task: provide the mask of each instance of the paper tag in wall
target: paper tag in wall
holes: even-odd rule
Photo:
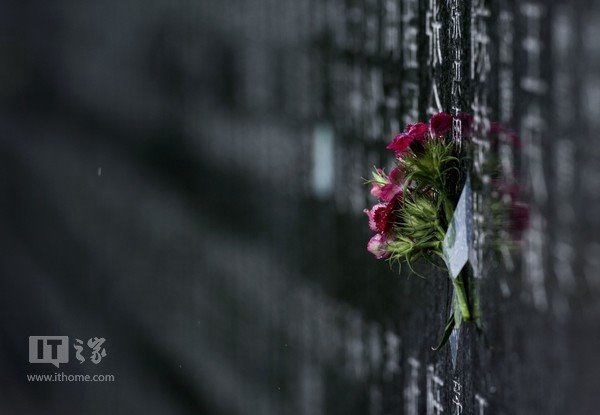
[[[471,239],[472,221],[472,195],[469,176],[465,184],[451,222],[448,228],[443,244],[443,253],[446,264],[452,278],[456,278],[463,268],[469,259],[469,243]]]

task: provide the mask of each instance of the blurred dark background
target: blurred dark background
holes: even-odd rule
[[[600,302],[600,220],[600,175],[598,126],[600,118],[600,7],[589,1],[236,0],[0,1],[0,326],[0,414],[457,414],[595,414],[600,400]],[[373,165],[390,165],[384,144],[407,123],[422,119],[435,107],[434,83],[442,110],[458,109],[509,125],[523,137],[515,169],[532,188],[532,224],[523,248],[509,260],[486,255],[478,275],[485,329],[462,328],[456,350],[432,351],[449,310],[451,289],[444,273],[425,269],[428,278],[410,278],[373,259],[364,249],[370,234],[362,210],[370,203],[363,179]],[[66,373],[115,374],[115,383],[28,382],[25,374],[58,372],[53,366],[28,364],[27,338],[33,335],[62,335],[74,338],[105,337],[107,355],[99,365],[70,363],[60,367]],[[431,62],[431,21],[439,21],[442,63]],[[452,55],[462,49],[462,76],[457,82]],[[462,41],[455,43],[451,30],[457,15]],[[472,61],[476,72],[485,71],[486,79],[470,76]]]

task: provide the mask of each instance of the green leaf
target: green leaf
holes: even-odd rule
[[[454,313],[451,313],[447,321],[442,338],[441,339],[436,347],[432,347],[432,350],[436,351],[440,349],[448,340],[454,328],[455,324],[455,322]]]

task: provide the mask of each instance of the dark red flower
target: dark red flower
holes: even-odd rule
[[[392,141],[386,148],[394,152],[396,156],[400,156],[407,149],[408,149],[411,143],[414,139],[412,136],[406,133],[401,133],[395,137]]]
[[[390,202],[386,203],[380,203],[375,205],[369,210],[365,209],[364,213],[366,213],[369,219],[369,223],[370,229],[376,232],[384,234],[388,233],[392,229],[393,223],[393,213],[395,206],[395,199]]]
[[[392,224],[391,216],[392,216],[393,209],[394,203],[388,203],[383,207],[375,210],[373,216],[376,226],[377,231],[384,234],[391,230]]]
[[[407,126],[408,130],[408,134],[411,136],[413,140],[421,141],[425,140],[427,132],[428,132],[429,128],[425,123],[420,122],[418,123]]]
[[[399,157],[403,153],[408,149],[413,141],[421,141],[425,140],[428,132],[429,128],[426,124],[422,123],[408,124],[404,132],[397,135],[387,147],[388,150],[394,151],[395,155]]]
[[[450,130],[452,126],[453,118],[450,114],[442,112],[433,115],[430,120],[430,128],[432,136],[442,136],[446,134]]]

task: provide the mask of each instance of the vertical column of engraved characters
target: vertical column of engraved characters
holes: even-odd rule
[[[366,102],[364,94],[363,83],[363,79],[366,79],[366,68],[363,67],[363,61],[355,59],[349,64],[349,88],[350,102],[349,100],[350,110],[349,117],[346,118],[349,136],[355,139],[362,139],[364,130],[363,127],[363,118],[365,110],[365,106]]]
[[[442,64],[442,54],[441,35],[442,23],[440,19],[440,11],[439,0],[428,0],[428,6],[425,17],[425,32],[428,42],[428,63],[430,71],[430,78],[431,82],[427,104],[427,115],[430,116],[443,110],[440,94],[439,78],[439,74]]]
[[[419,415],[419,402],[421,393],[419,385],[419,374],[421,363],[413,357],[409,357],[406,362],[408,366],[406,372],[407,376],[405,380],[404,394],[405,402],[405,409],[404,413],[407,415]]]
[[[401,82],[399,78],[399,74],[397,70],[401,57],[400,39],[401,33],[400,0],[384,0],[383,6],[382,41],[382,55],[384,60],[388,60],[390,67],[394,69],[384,73],[383,78],[385,85],[385,95],[384,99],[385,115],[385,127],[381,139],[388,140],[391,135],[399,131],[401,127],[399,118],[400,112],[400,88]]]
[[[583,52],[581,57],[582,81],[581,95],[582,123],[585,136],[585,150],[581,156],[581,164],[579,168],[581,172],[581,199],[585,208],[581,211],[584,230],[581,236],[584,249],[583,272],[587,284],[597,293],[600,289],[600,244],[598,237],[600,230],[599,218],[597,214],[600,201],[600,172],[599,153],[600,141],[598,132],[600,128],[600,43],[598,39],[600,35],[600,8],[597,3],[591,3],[589,7],[581,8],[582,18],[582,40]]]
[[[419,118],[419,105],[420,93],[418,80],[419,76],[418,45],[418,0],[401,0],[402,18],[402,42],[401,46],[402,52],[402,85],[401,89],[402,113],[402,120],[404,125],[416,122]]]
[[[293,61],[287,69],[293,73],[297,63],[298,80],[294,88],[294,94],[291,98],[292,101],[298,101],[293,103],[292,111],[297,112],[301,119],[311,119],[318,115],[320,111],[320,105],[319,100],[321,88],[321,83],[316,71],[315,72],[316,60],[312,43],[322,29],[322,27],[310,24],[313,20],[312,7],[310,0],[302,0],[297,3],[297,13],[290,17],[296,21],[297,34],[296,39],[300,39],[296,45],[298,61]],[[293,38],[290,42],[294,42]],[[297,95],[298,99],[294,99]]]
[[[498,52],[498,105],[499,121],[501,125],[509,129],[513,126],[514,116],[514,90],[515,86],[514,65],[514,42],[515,36],[513,12],[507,0],[503,0],[500,4],[498,24],[497,26]],[[499,133],[498,157],[499,161],[499,175],[505,183],[514,183],[516,175],[515,168],[515,151],[514,135],[502,129]],[[508,271],[514,271],[515,265],[512,252],[508,244],[500,244],[502,262]],[[500,286],[504,296],[510,296],[510,287],[505,276],[502,276]],[[510,237],[509,229],[503,228],[498,230],[500,240],[509,241]]]
[[[383,377],[385,381],[391,381],[400,371],[400,355],[401,339],[396,333],[391,330],[386,330],[385,335],[385,360],[383,370]]]
[[[452,69],[451,92],[451,111],[453,115],[458,115],[462,110],[460,102],[462,95],[462,22],[462,17],[460,9],[460,0],[451,0],[450,5],[450,35],[452,46]],[[459,142],[462,140],[462,123],[460,118],[454,118],[453,123],[452,132],[453,140]]]
[[[347,34],[345,18],[345,0],[325,0],[324,4],[326,16],[326,24],[329,29],[329,33],[331,37],[331,44],[329,46],[333,49],[341,49],[347,46]]]
[[[325,25],[326,29],[323,41],[323,68],[325,87],[323,99],[330,98],[326,101],[325,113],[332,125],[331,129],[333,140],[333,158],[334,162],[333,177],[333,199],[337,212],[345,208],[347,198],[346,189],[342,189],[345,178],[343,173],[344,163],[345,163],[341,139],[343,120],[347,104],[346,66],[343,61],[339,59],[338,51],[346,45],[346,29],[344,15],[340,10],[344,10],[344,0],[328,0],[323,4],[325,15]]]
[[[357,178],[364,177],[365,173],[362,169],[366,164],[363,136],[364,95],[363,88],[364,69],[359,58],[362,46],[361,26],[363,11],[357,4],[348,4],[340,0],[332,0],[332,6],[328,8],[328,21],[332,22],[333,37],[332,49],[329,53],[331,61],[326,64],[331,68],[330,103],[329,111],[333,119],[335,142],[334,150],[335,170],[334,198],[337,210],[342,213],[352,213],[358,215],[365,206],[367,194],[365,186],[361,186]]]
[[[349,310],[346,320],[345,345],[345,371],[348,378],[357,381],[364,379],[368,369],[365,358],[365,343],[363,339],[364,323],[359,314],[355,311]]]
[[[330,88],[331,92],[331,99],[330,108],[334,127],[334,171],[334,198],[336,209],[340,213],[350,211],[352,204],[349,200],[360,200],[359,196],[351,196],[358,190],[353,188],[352,183],[348,177],[349,172],[344,171],[350,164],[348,153],[351,151],[350,144],[344,139],[349,129],[346,119],[350,110],[350,72],[351,68],[343,61],[335,56],[330,64],[332,76]]]
[[[470,27],[471,31],[470,42],[471,57],[470,68],[470,79],[473,91],[472,109],[473,113],[472,138],[473,158],[473,174],[483,188],[479,186],[473,190],[473,249],[472,264],[475,278],[480,278],[482,273],[482,258],[486,235],[484,228],[485,220],[483,201],[483,189],[491,183],[490,174],[485,167],[490,148],[489,138],[490,120],[489,91],[488,87],[491,68],[491,62],[489,46],[490,38],[488,31],[488,21],[491,14],[486,0],[472,0],[470,14]]]
[[[381,140],[383,133],[384,121],[382,115],[382,111],[384,107],[383,75],[385,69],[379,61],[382,43],[381,40],[381,22],[380,17],[382,4],[376,0],[364,0],[363,22],[364,44],[363,51],[365,64],[364,69],[365,75],[363,79],[364,108],[363,115],[364,137],[370,141]]]
[[[370,166],[377,162],[376,155],[367,148],[366,141],[378,139],[382,131],[379,107],[383,97],[382,86],[381,68],[371,62],[377,55],[379,48],[379,32],[378,3],[371,0],[358,2],[347,2],[347,26],[351,41],[347,49],[352,67],[351,94],[350,102],[351,108],[351,119],[352,130],[345,137],[349,139],[353,154],[356,158],[353,165],[346,171],[354,177],[366,177],[365,166]],[[359,215],[367,203],[369,190],[354,178],[352,184],[352,212]]]
[[[452,413],[455,415],[461,415],[464,409],[462,402],[463,391],[462,384],[457,380],[453,378],[452,385],[452,402],[453,408]]]
[[[560,307],[559,314],[564,315],[568,307],[565,296],[575,288],[575,273],[574,269],[575,253],[575,241],[574,232],[576,228],[575,206],[576,200],[576,144],[581,133],[577,127],[573,129],[573,125],[579,125],[576,107],[577,81],[572,63],[576,61],[577,37],[575,14],[572,4],[564,1],[555,11],[551,27],[553,31],[552,41],[552,50],[554,74],[552,93],[554,131],[557,137],[554,142],[553,179],[557,196],[554,201],[555,210],[553,214],[555,231],[552,240],[552,261],[553,273],[556,278],[561,292],[565,295],[555,295],[554,307]]]
[[[299,356],[298,363],[300,366],[297,375],[297,387],[299,412],[306,415],[323,413],[324,403],[324,389],[322,369],[317,358],[317,349],[318,345],[317,338],[318,333],[317,316],[314,310],[319,310],[320,306],[320,298],[316,294],[314,290],[306,287],[303,287],[298,290],[299,294],[299,304],[300,308],[295,315],[300,318],[299,332],[299,339],[295,342],[299,349]]]
[[[363,2],[355,1],[346,1],[343,8],[338,9],[338,13],[343,11],[346,22],[347,38],[347,43],[345,46],[346,51],[355,56],[364,53],[364,31],[363,33],[364,25],[364,15]]]
[[[303,24],[308,28],[308,34],[302,48],[308,63],[308,85],[306,114],[309,119],[310,133],[305,135],[300,151],[302,155],[312,154],[311,158],[305,157],[298,169],[297,173],[303,177],[303,188],[306,193],[315,195],[321,198],[329,197],[333,188],[333,131],[330,124],[326,120],[326,115],[324,101],[325,76],[323,76],[326,52],[323,45],[328,33],[327,8],[328,2],[314,2],[306,0],[307,5]]]
[[[244,73],[246,77],[243,84],[244,89],[243,104],[245,108],[251,110],[252,112],[264,114],[270,109],[269,104],[274,104],[273,90],[270,86],[276,78],[273,73],[275,69],[268,65],[270,48],[269,49],[272,34],[269,30],[269,16],[266,2],[259,0],[253,0],[248,3],[253,5],[245,9],[248,14],[246,18],[242,17],[244,29],[248,36],[244,41],[244,58],[245,62]],[[252,43],[246,39],[253,39]]]
[[[274,105],[279,109],[283,119],[295,124],[291,126],[287,121],[284,126],[290,133],[290,145],[284,146],[268,145],[266,150],[270,160],[279,160],[282,165],[287,165],[286,152],[289,161],[292,145],[295,154],[293,163],[296,167],[296,173],[289,174],[290,192],[296,192],[306,189],[311,182],[310,170],[312,158],[306,156],[311,154],[309,145],[314,142],[314,119],[319,107],[316,103],[319,91],[319,83],[317,78],[313,76],[313,67],[315,63],[314,54],[311,42],[316,36],[317,25],[311,25],[311,12],[309,0],[284,0],[281,13],[274,10],[270,11],[272,26],[279,44],[275,47],[273,53],[277,56],[279,72],[275,77],[277,79],[274,96],[277,101]],[[265,165],[265,174],[269,176],[269,166]],[[271,133],[272,139],[276,141],[277,133]]]
[[[383,133],[383,121],[380,110],[384,103],[383,82],[383,72],[381,67],[377,66],[370,66],[365,68],[366,72],[364,79],[364,121],[365,139],[373,141],[380,140]]]
[[[368,329],[368,339],[367,350],[369,366],[369,414],[381,414],[383,406],[382,402],[383,400],[382,381],[383,349],[381,328],[379,324],[375,322],[370,322]]]
[[[364,27],[364,47],[362,48],[365,54],[369,56],[374,56],[378,55],[380,48],[380,2],[377,0],[364,0],[358,3],[363,3],[364,11],[363,23]]]
[[[383,9],[382,24],[382,52],[383,56],[388,58],[393,62],[397,61],[401,58],[400,41],[401,29],[400,0],[384,0],[382,5]]]
[[[402,340],[396,332],[392,328],[388,328],[384,334],[384,356],[382,372],[383,396],[383,408],[382,413],[403,413],[402,407],[403,399],[401,392],[403,380],[401,376],[401,354]]]
[[[299,405],[300,409],[299,413],[303,415],[324,414],[325,412],[324,395],[323,397],[324,387],[321,369],[320,367],[310,362],[307,362],[302,365],[299,371],[299,391],[301,396]]]
[[[427,369],[426,380],[427,393],[426,400],[426,415],[436,415],[444,412],[444,407],[442,403],[442,391],[444,386],[444,382],[436,373],[434,365],[428,365]]]
[[[525,61],[524,72],[520,80],[520,86],[522,91],[528,99],[520,124],[520,135],[523,141],[523,152],[522,156],[523,172],[525,176],[525,186],[531,197],[530,224],[524,236],[524,245],[523,278],[528,287],[534,307],[541,311],[546,311],[548,304],[545,282],[545,244],[546,221],[541,210],[547,201],[547,187],[544,171],[543,145],[542,141],[545,130],[546,121],[542,115],[542,101],[546,98],[547,84],[542,78],[542,53],[543,43],[541,37],[541,30],[546,11],[545,6],[541,2],[525,1],[518,6],[523,25],[524,35],[521,46]]]

